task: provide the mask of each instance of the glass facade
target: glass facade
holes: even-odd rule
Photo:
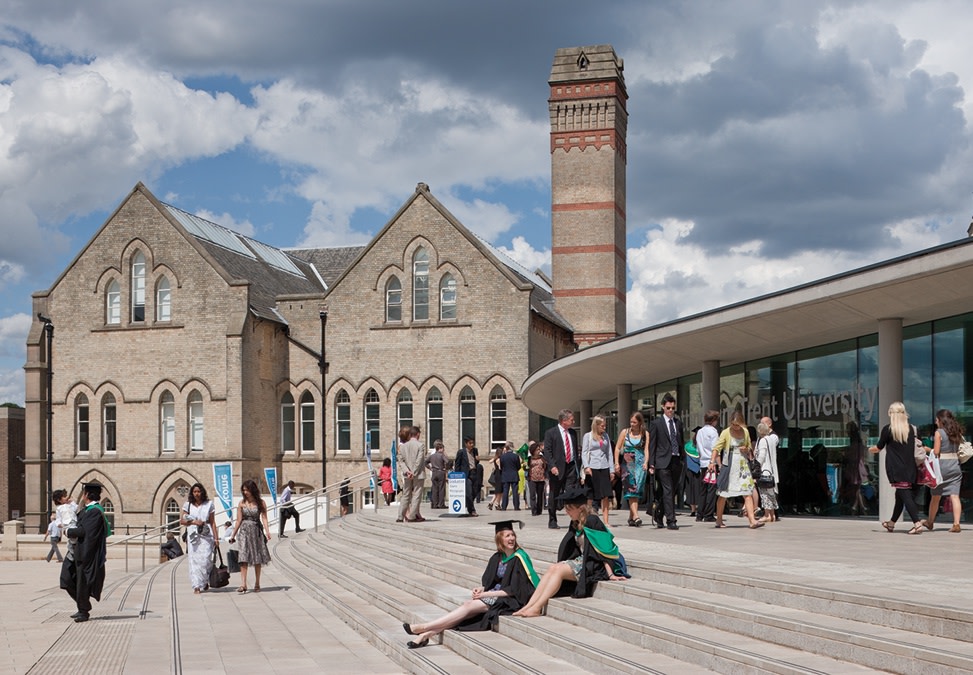
[[[749,424],[756,425],[762,416],[770,416],[781,440],[778,461],[782,476],[779,499],[783,512],[835,516],[878,514],[879,455],[867,452],[877,440],[880,428],[877,333],[853,339],[720,368],[720,400],[721,422],[725,426],[729,411],[742,410]],[[973,313],[906,327],[903,331],[903,401],[922,438],[930,438],[935,431],[934,416],[938,409],[949,408],[970,432],[973,417]],[[634,390],[635,407],[649,418],[659,413],[663,394],[671,393],[676,397],[678,410],[687,431],[703,423],[701,372]],[[965,466],[961,494],[965,522],[973,516],[972,461]],[[928,488],[921,489],[920,505],[928,504]]]

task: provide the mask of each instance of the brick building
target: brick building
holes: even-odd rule
[[[178,511],[188,486],[197,481],[211,485],[213,463],[230,462],[235,486],[244,478],[260,478],[264,467],[277,467],[281,479],[309,489],[335,483],[364,469],[366,434],[379,457],[386,456],[400,422],[420,424],[425,442],[442,439],[451,455],[465,435],[473,435],[482,452],[512,439],[517,445],[542,433],[542,420],[520,402],[520,384],[542,365],[577,348],[572,322],[581,320],[588,343],[624,329],[624,294],[615,293],[619,220],[624,291],[624,121],[624,115],[612,113],[610,134],[597,130],[607,119],[603,114],[575,116],[570,130],[594,133],[597,143],[567,135],[552,122],[552,151],[556,197],[570,215],[560,236],[554,220],[555,255],[575,256],[554,266],[572,303],[564,315],[554,306],[558,291],[544,275],[524,269],[466,229],[423,183],[367,246],[281,251],[158,201],[144,185],[138,184],[49,289],[34,294],[34,316],[45,315],[57,327],[53,345],[53,484],[76,492],[81,482],[98,479],[106,486],[103,503],[118,527],[161,524]],[[46,347],[43,322],[37,319],[28,335],[25,456],[27,528],[42,526],[46,512]],[[609,88],[613,108],[625,99],[620,62],[609,46],[558,50],[551,87],[559,86],[558,106],[571,106],[571,72],[580,80],[574,107],[600,110]],[[610,275],[589,274],[586,256],[598,268],[608,249]],[[567,160],[571,171],[555,170]],[[583,242],[571,250],[572,236]],[[589,94],[593,80],[599,97]]]

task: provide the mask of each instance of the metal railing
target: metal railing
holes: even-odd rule
[[[347,488],[355,512],[365,506],[366,497],[370,494],[372,503],[368,505],[378,509],[382,502],[377,480],[373,472],[365,471],[349,477],[345,481],[292,497],[291,503],[302,516],[309,514],[313,515],[313,527],[316,531],[321,525],[326,525],[332,515],[331,511],[333,502],[340,501],[342,487]],[[144,524],[142,532],[135,533],[109,543],[109,547],[124,546],[125,572],[129,572],[130,546],[141,546],[141,572],[146,570],[146,550],[152,546],[158,552],[167,533],[180,531],[181,527],[176,522],[150,528]],[[216,512],[216,520],[219,524],[225,518],[233,523],[236,506]],[[268,524],[272,526],[279,523],[279,505],[268,505]]]

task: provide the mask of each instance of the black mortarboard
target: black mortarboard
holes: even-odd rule
[[[565,490],[558,499],[558,503],[562,507],[569,504],[574,505],[586,504],[588,501],[588,494],[586,490],[579,486],[573,486]]]
[[[508,530],[514,531],[513,523],[518,523],[521,530],[524,526],[524,522],[520,520],[505,520],[501,521],[494,521],[489,524],[495,525],[495,532],[497,533]]]
[[[103,489],[103,485],[97,481],[93,481],[91,482],[83,483],[82,488],[84,493],[90,495],[94,495],[96,499],[100,499],[101,493]]]

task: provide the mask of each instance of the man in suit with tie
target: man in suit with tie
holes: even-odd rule
[[[577,440],[577,434],[573,428],[574,416],[572,410],[564,409],[558,413],[558,424],[547,431],[544,439],[543,456],[546,462],[549,487],[549,528],[558,529],[556,513],[558,498],[565,489],[578,485],[581,468],[581,449]]]
[[[657,477],[662,490],[660,509],[656,509],[655,519],[657,528],[662,528],[662,512],[664,511],[667,529],[677,530],[674,487],[679,484],[683,468],[683,429],[681,421],[675,417],[676,402],[673,396],[667,393],[663,397],[663,415],[652,420],[649,429],[649,472]]]

